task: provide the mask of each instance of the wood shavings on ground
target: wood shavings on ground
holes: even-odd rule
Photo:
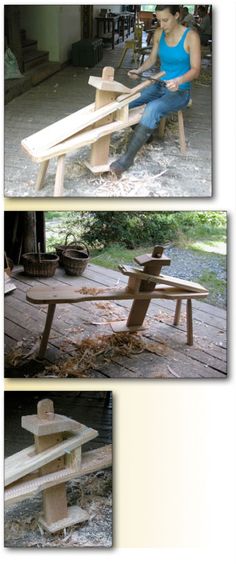
[[[16,548],[27,547],[43,548],[58,547],[64,548],[97,547],[112,547],[112,473],[110,469],[106,470],[97,472],[70,482],[67,487],[67,493],[69,505],[78,505],[88,512],[89,516],[88,521],[72,526],[53,534],[48,533],[39,525],[38,520],[39,513],[42,509],[42,494],[33,497],[23,501],[5,510],[5,547],[12,547]]]
[[[176,378],[181,378],[181,376],[174,371],[170,366],[167,366],[167,368],[171,375]]]
[[[125,195],[129,197],[140,196],[150,196],[150,186],[153,186],[155,183],[155,190],[159,189],[157,179],[161,177],[167,173],[169,169],[165,168],[156,174],[148,174],[148,171],[138,172],[132,175],[132,171],[128,171],[123,174],[121,178],[118,179],[115,175],[109,173],[109,178],[106,178],[103,176],[100,177],[99,183],[97,186],[97,194],[100,196],[108,196],[121,197]],[[160,186],[161,189],[161,183]]]
[[[130,333],[121,333],[109,335],[98,335],[94,338],[85,338],[78,343],[74,343],[74,350],[69,358],[54,366],[46,367],[44,373],[44,377],[53,374],[57,378],[74,377],[83,378],[89,377],[89,370],[102,370],[103,366],[113,362],[120,356],[130,358],[145,351],[156,354],[159,356],[168,356],[169,351],[169,347],[163,343],[157,342],[150,342],[137,335]],[[64,350],[68,350],[68,343]]]
[[[18,341],[14,346],[7,354],[5,358],[6,365],[9,366],[15,367],[26,362],[30,360],[30,358],[34,358],[39,348],[39,339],[36,340],[36,342],[31,340],[26,339],[22,339],[22,341]]]
[[[133,355],[140,354],[145,348],[144,343],[139,337],[129,333],[118,333],[120,334],[104,335],[98,335],[94,338],[85,338],[77,344],[75,344],[75,350],[71,357],[56,365],[48,367],[51,373],[57,374],[59,378],[64,377],[88,377],[87,372],[92,369],[98,369],[110,362],[119,355],[129,357]]]

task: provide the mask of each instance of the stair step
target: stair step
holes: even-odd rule
[[[52,62],[47,62],[30,70],[31,76],[31,82],[33,86],[34,86],[51,76],[57,72],[61,69],[61,67],[60,63]]]
[[[31,87],[36,85],[48,78],[57,72],[60,71],[61,67],[60,63],[48,62],[31,69],[24,73],[24,77],[21,79],[4,80],[5,92],[5,104],[9,103],[13,99],[18,96],[30,89]]]
[[[20,31],[21,42],[22,41],[26,40],[26,30],[22,29]]]
[[[44,51],[33,50],[26,52],[24,55],[24,71],[27,71],[36,66],[48,61],[48,57],[49,53],[48,51]]]
[[[22,46],[23,54],[28,53],[26,52],[31,51],[33,50],[37,51],[37,40],[29,39],[25,39],[21,42]]]

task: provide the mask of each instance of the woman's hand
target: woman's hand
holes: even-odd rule
[[[137,70],[134,69],[129,71],[128,72],[129,79],[130,77],[133,80],[137,80],[138,78],[138,76],[136,76],[141,74],[138,72],[138,68]]]
[[[167,89],[173,92],[174,92],[178,91],[179,87],[179,78],[174,79],[165,81],[165,83],[167,87]]]

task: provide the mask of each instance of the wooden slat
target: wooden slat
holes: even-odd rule
[[[140,270],[132,267],[131,266],[119,265],[119,269],[124,275],[133,276],[140,279],[152,281],[158,283],[160,282],[167,285],[172,286],[176,288],[183,289],[195,292],[203,291],[204,292],[208,292],[207,289],[198,283],[193,282],[184,280],[179,278],[162,275],[152,275],[147,274]],[[158,288],[159,290],[159,285]]]
[[[22,428],[23,428],[35,435],[40,436],[49,435],[47,434],[69,431],[77,431],[77,434],[81,428],[81,424],[63,415],[55,414],[53,419],[50,421],[43,419],[39,419],[38,415],[32,415],[22,416],[21,423]]]
[[[27,138],[22,140],[21,144],[24,150],[26,150],[32,158],[36,158],[40,152],[50,148],[63,141],[87,127],[95,123],[110,114],[120,109],[127,104],[127,100],[119,101],[116,100],[105,106],[96,110],[94,108],[94,104],[91,105],[54,123],[46,128],[34,134]]]
[[[157,299],[175,299],[180,298],[185,299],[191,297],[195,298],[198,297],[203,297],[207,295],[207,291],[191,292],[166,286],[159,290],[154,290],[151,292],[137,292],[139,291],[132,292],[127,290],[126,288],[117,290],[108,288],[103,290],[98,289],[99,293],[95,294],[83,294],[83,292],[76,288],[66,288],[62,287],[48,288],[35,287],[30,289],[27,293],[27,300],[30,302],[40,304],[48,304],[71,303],[87,301],[116,300],[126,300],[130,299],[134,300]]]
[[[79,433],[71,433],[69,437],[57,446],[50,448],[43,452],[38,454],[34,454],[35,450],[33,446],[31,449],[25,449],[16,455],[7,458],[5,462],[5,485],[8,485],[29,473],[34,471],[69,451],[82,445],[96,437],[98,434],[96,430],[83,426]]]
[[[132,89],[129,88],[118,82],[114,80],[106,80],[101,77],[91,76],[90,77],[88,83],[92,86],[101,91],[113,92],[120,93],[132,93]]]
[[[84,475],[90,473],[99,471],[112,465],[112,445],[106,445],[105,447],[101,447],[83,454],[79,471],[71,467],[42,476],[34,478],[22,483],[23,482],[18,483],[17,481],[13,484],[5,488],[5,504],[7,505],[18,502],[22,500],[37,494],[46,489]]]
[[[36,152],[31,152],[30,156],[34,162],[41,162],[60,155],[64,155],[80,148],[94,143],[99,139],[107,135],[120,130],[124,128],[124,121],[118,119],[113,122],[108,124],[81,132],[67,138],[64,138],[61,143],[56,144],[52,147],[49,148],[45,147],[38,148]],[[130,111],[128,121],[125,125],[125,127],[132,126],[139,122],[141,116],[143,111],[143,107],[139,108],[136,108]],[[131,101],[137,98],[137,94],[131,98]],[[119,107],[117,111],[120,111]]]

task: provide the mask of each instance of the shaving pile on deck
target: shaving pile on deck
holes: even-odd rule
[[[68,484],[67,493],[70,504],[78,504],[89,513],[89,521],[72,526],[53,534],[44,531],[38,522],[38,517],[41,507],[42,499],[40,494],[8,508],[5,512],[5,546],[17,548],[24,547],[44,548],[51,547],[71,548],[74,547],[110,547],[112,544],[112,474],[110,469],[106,469],[74,480]]]
[[[88,377],[86,373],[91,369],[98,369],[105,364],[111,362],[116,356],[129,356],[141,353],[145,347],[145,343],[137,336],[127,333],[118,333],[120,334],[104,335],[98,335],[94,338],[84,338],[79,344],[75,346],[75,351],[71,357],[56,365],[46,368],[46,372],[49,371],[60,377],[66,377],[70,376],[79,377]]]

